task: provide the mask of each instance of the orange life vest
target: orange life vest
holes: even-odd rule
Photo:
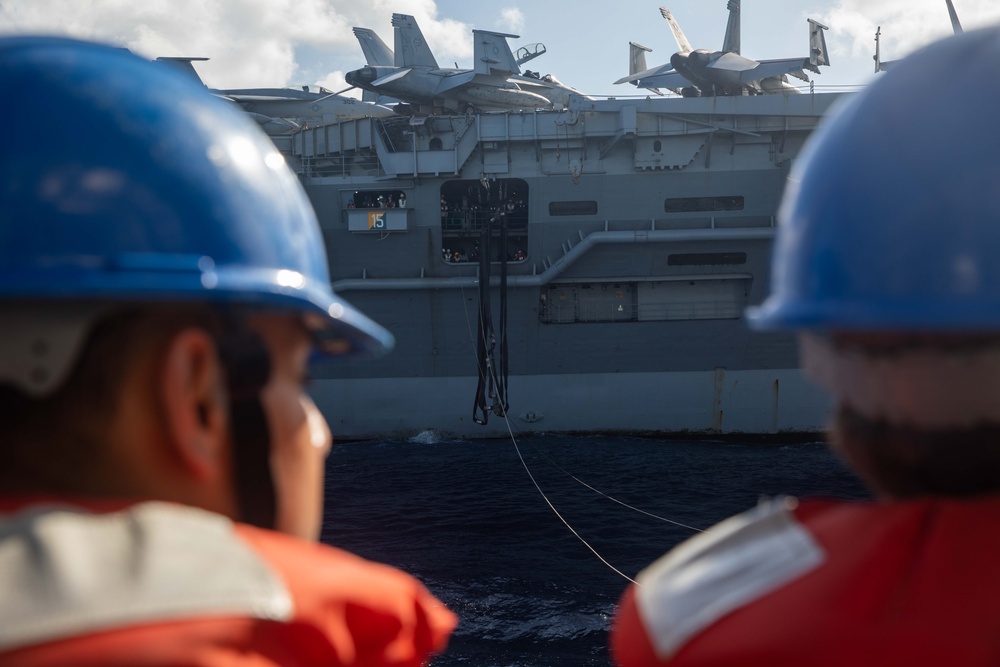
[[[457,619],[418,580],[396,569],[368,561],[338,549],[231,522],[217,515],[183,506],[148,502],[113,511],[91,512],[72,505],[31,504],[0,516],[0,652],[3,667],[94,666],[220,666],[325,665],[418,666],[444,647]]]
[[[1000,496],[968,500],[934,500],[880,504],[825,501],[783,502],[733,518],[684,544],[645,570],[624,594],[612,628],[611,649],[615,663],[621,667],[666,665],[845,666],[1000,665]]]

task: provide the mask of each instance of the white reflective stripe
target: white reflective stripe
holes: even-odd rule
[[[694,636],[727,614],[771,592],[820,565],[824,560],[824,553],[812,537],[795,519],[791,511],[796,501],[790,498],[778,498],[729,519],[683,543],[638,575],[636,597],[639,613],[656,654],[662,659],[670,657]]]
[[[188,507],[159,503],[143,503],[123,511],[107,514],[94,514],[67,507],[35,507],[0,520],[0,650],[116,627],[196,615],[236,615],[279,620],[291,618],[294,604],[280,577],[246,544],[234,535],[232,522],[221,516]]]

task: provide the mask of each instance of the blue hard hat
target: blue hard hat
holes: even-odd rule
[[[748,310],[750,325],[761,329],[1000,331],[1000,126],[995,118],[1000,105],[1000,28],[972,31],[937,42],[902,60],[859,95],[841,101],[810,139],[793,171],[781,205],[772,266],[771,296],[759,307]]]
[[[222,302],[312,314],[325,348],[334,353],[381,352],[392,347],[392,335],[337,296],[331,289],[323,237],[303,188],[268,138],[244,112],[178,72],[120,49],[62,38],[18,37],[0,39],[0,89],[5,99],[0,107],[0,303],[43,302]]]

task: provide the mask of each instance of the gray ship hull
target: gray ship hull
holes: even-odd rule
[[[472,421],[472,395],[478,380],[473,376],[342,380],[330,379],[317,381],[311,393],[324,410],[337,437],[351,439],[404,438],[428,431],[447,437],[502,437],[532,433],[584,433],[661,434],[665,436],[786,433],[813,434],[821,431],[829,411],[827,397],[802,379],[798,370],[727,371],[721,367],[714,371],[567,374],[555,375],[514,375],[510,381],[510,407],[507,419],[493,415],[485,426]]]
[[[794,337],[749,331],[741,314],[747,305],[761,302],[766,292],[776,210],[791,165],[835,95],[792,95],[705,99],[579,101],[564,111],[499,113],[425,119],[351,120],[296,133],[284,149],[302,177],[324,231],[334,288],[396,335],[397,349],[380,360],[326,362],[318,368],[311,392],[339,438],[410,436],[428,429],[455,436],[503,435],[512,432],[811,433],[822,431],[831,410],[827,398],[800,376]],[[499,341],[500,300],[506,299],[507,414],[490,414],[486,425],[475,423],[473,406],[480,368],[477,358],[481,266],[475,255],[489,255],[491,314]],[[503,262],[508,273],[506,289],[501,289],[499,274]]]

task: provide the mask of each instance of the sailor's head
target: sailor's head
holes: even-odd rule
[[[313,211],[295,175],[253,121],[178,72],[116,48],[59,38],[15,37],[0,40],[0,80],[7,117],[18,120],[0,127],[0,370],[5,471],[29,467],[45,444],[68,438],[68,448],[135,436],[118,417],[125,407],[162,424],[164,443],[135,442],[135,447],[173,446],[182,470],[171,470],[179,484],[183,475],[217,477],[218,491],[209,491],[189,479],[186,494],[215,510],[261,522],[285,522],[289,532],[311,533],[315,509],[299,522],[295,497],[284,492],[303,471],[286,462],[283,470],[269,470],[269,459],[293,461],[276,453],[281,447],[323,450],[330,445],[325,422],[301,388],[311,349],[330,355],[379,353],[393,344],[390,335],[331,291],[324,245]],[[92,477],[69,481],[54,473],[47,490],[99,494]],[[278,507],[257,506],[246,484],[274,484]],[[110,494],[143,494],[138,481],[130,488],[108,488]]]
[[[847,452],[880,490],[895,496],[926,492],[973,493],[998,486],[1000,463],[996,437],[1000,435],[1000,266],[995,249],[1000,246],[1000,125],[983,121],[984,110],[1000,108],[1000,29],[994,28],[947,38],[903,59],[861,93],[840,102],[809,141],[791,175],[780,210],[769,299],[748,314],[751,324],[760,329],[792,329],[801,333],[804,370],[834,394],[839,410],[834,435],[841,442],[868,442]],[[939,475],[927,480],[924,468],[897,475],[903,458],[928,460],[937,451],[931,444],[946,439],[962,453],[948,464],[938,460]]]

